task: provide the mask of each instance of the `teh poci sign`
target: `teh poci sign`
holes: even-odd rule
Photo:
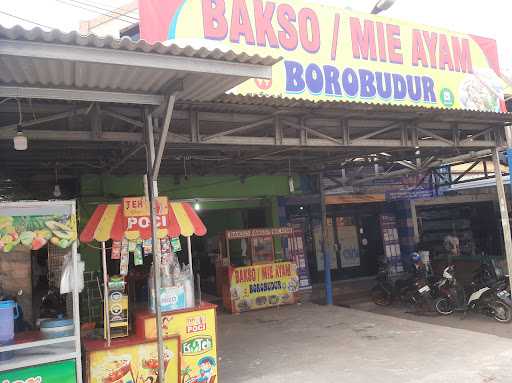
[[[149,201],[144,197],[130,197],[126,198],[123,198],[123,207],[124,227],[126,232],[146,232],[151,230],[151,222]],[[168,227],[169,223],[169,203],[167,197],[157,197],[155,209],[157,216],[156,215],[157,226],[159,229]]]

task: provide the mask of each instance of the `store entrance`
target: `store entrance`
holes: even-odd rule
[[[384,251],[379,220],[380,212],[378,205],[349,207],[333,206],[327,211],[327,249],[331,255],[331,272],[335,280],[344,280],[375,276],[379,266],[379,258],[383,256]]]
[[[334,273],[336,279],[351,279],[372,276],[376,274],[378,269],[378,259],[383,253],[383,248],[378,217],[378,215],[349,213],[345,213],[328,215],[327,219],[329,232],[330,246],[329,250],[335,254],[336,262],[336,269]]]

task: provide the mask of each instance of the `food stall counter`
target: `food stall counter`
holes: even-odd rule
[[[293,236],[293,227],[282,227],[278,228],[268,228],[225,231],[225,242],[221,244],[221,258],[217,263],[217,273],[220,277],[223,302],[225,308],[232,313],[238,313],[251,310],[272,307],[287,304],[293,304],[297,302],[297,293],[299,286],[299,279],[296,267]],[[286,261],[276,261],[276,248],[280,251]],[[235,253],[238,249],[239,261],[235,263]]]
[[[165,365],[165,382],[200,383],[214,383],[217,379],[216,305],[203,303],[194,308],[178,310],[162,313],[162,327],[164,335]],[[84,344],[86,355],[86,383],[93,383],[117,382],[124,383],[132,382],[137,383],[156,382],[158,371],[157,342],[155,314],[145,309],[134,312],[135,334],[125,338],[113,339],[110,348],[105,340],[97,340],[85,339]]]

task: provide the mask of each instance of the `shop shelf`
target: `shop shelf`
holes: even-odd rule
[[[36,347],[45,346],[56,344],[58,344],[75,341],[75,336],[71,336],[69,337],[64,337],[51,339],[47,339],[30,342],[25,342],[11,345],[7,346],[0,346],[0,352],[19,350]]]
[[[80,356],[76,351],[74,339],[66,344],[56,344],[45,346],[33,347],[15,351],[15,357],[9,360],[1,361],[0,364],[0,372],[10,370],[37,365],[71,359],[75,359]]]

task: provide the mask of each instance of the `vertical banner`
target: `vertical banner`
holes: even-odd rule
[[[297,272],[299,279],[299,289],[308,289],[312,288],[311,280],[310,278],[309,267],[305,250],[305,246],[304,233],[302,229],[294,227],[293,235],[291,238],[291,249],[297,268]],[[293,225],[295,226],[301,226],[300,225]]]
[[[399,273],[404,271],[401,259],[401,254],[400,241],[398,233],[396,216],[389,214],[382,214],[380,217],[381,230],[385,254],[391,274]]]
[[[233,50],[237,53],[282,56],[283,60],[274,66],[272,80],[251,79],[232,91],[237,94],[274,96],[320,100],[341,100],[380,104],[389,104],[499,112],[506,111],[504,96],[505,83],[501,80],[496,41],[490,39],[373,15],[353,12],[340,6],[317,4],[303,0],[278,0],[274,1],[254,0],[139,0],[141,38],[149,42],[172,42],[182,46],[205,47],[210,49]]]

